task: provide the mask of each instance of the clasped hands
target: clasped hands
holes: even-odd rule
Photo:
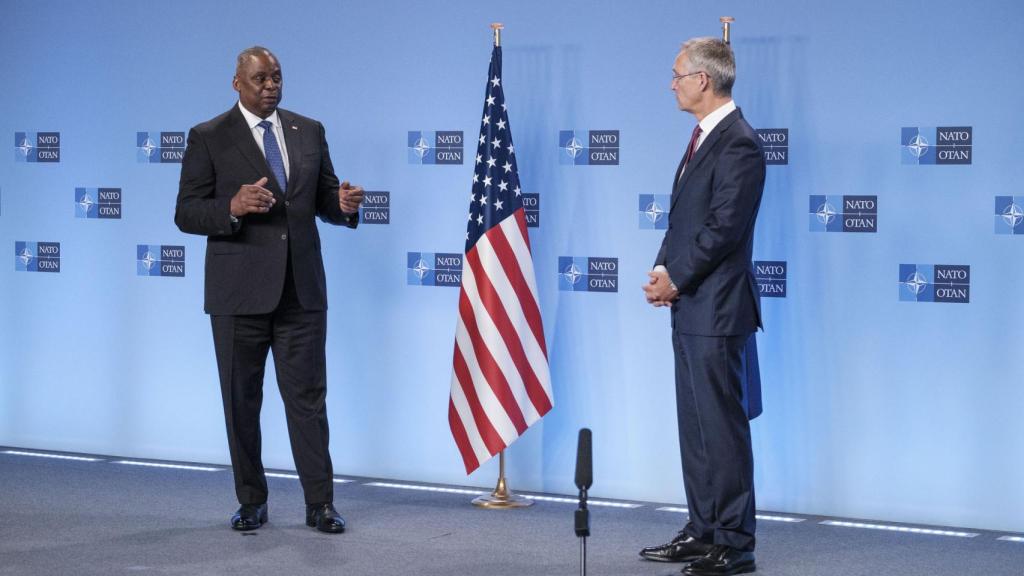
[[[269,212],[276,202],[274,194],[263,186],[268,182],[268,177],[263,177],[254,183],[242,185],[232,198],[230,204],[230,212],[232,216],[238,218],[248,214]],[[364,197],[364,189],[360,186],[353,186],[347,181],[343,181],[338,191],[338,203],[342,212],[350,214],[357,213]]]
[[[671,280],[666,271],[659,269],[648,273],[650,280],[646,285],[642,286],[648,303],[656,307],[670,306],[679,296],[678,290],[674,288]]]

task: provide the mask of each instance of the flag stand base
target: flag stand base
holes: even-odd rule
[[[522,508],[532,506],[534,502],[530,499],[518,496],[512,493],[507,486],[504,471],[505,458],[504,451],[501,451],[499,455],[499,478],[495,489],[490,495],[483,495],[473,500],[472,504],[478,507],[489,509],[505,509]]]

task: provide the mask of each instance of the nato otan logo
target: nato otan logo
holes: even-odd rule
[[[26,272],[42,272],[59,273],[61,269],[61,246],[59,242],[33,242],[15,241],[15,270]]]
[[[563,165],[619,165],[620,138],[619,130],[561,130],[559,136],[559,163]]]
[[[365,191],[363,202],[359,209],[360,218],[360,222],[366,224],[390,224],[390,192],[386,191]]]
[[[899,301],[925,302],[970,303],[970,265],[941,265],[899,264]]]
[[[89,219],[122,219],[122,193],[120,188],[84,188],[80,187],[75,189],[75,217]]]
[[[463,261],[463,255],[459,253],[442,253],[408,252],[407,257],[407,281],[408,285],[457,287],[461,285]]]
[[[521,197],[524,209],[526,224],[528,228],[540,228],[540,193],[523,193]]]
[[[972,127],[968,126],[961,127],[903,127],[901,133],[901,152],[902,164],[920,165],[961,165],[972,164],[973,148]]]
[[[788,266],[786,261],[753,261],[756,282],[761,297],[768,297],[785,298],[787,294],[787,270]]]
[[[612,257],[584,257],[562,256],[558,260],[559,291],[618,292],[618,258]]]
[[[181,163],[183,158],[186,145],[185,132],[169,132],[147,131],[137,133],[136,145],[137,146],[137,163]]]
[[[855,196],[811,195],[809,203],[809,228],[811,232],[860,232],[873,233],[877,232],[878,205],[877,196]]]
[[[146,276],[185,277],[185,246],[163,245],[137,245],[137,276]]]
[[[768,129],[757,129],[756,132],[760,141],[762,153],[767,165],[788,165],[789,139],[788,128],[770,128]]]
[[[462,131],[408,131],[408,164],[462,165],[463,161],[464,140]]]
[[[61,139],[60,132],[15,132],[14,144],[15,148],[15,161],[33,163],[59,163],[61,156]]]
[[[1024,234],[1024,196],[995,196],[995,233],[1008,235],[1013,234]]]
[[[668,213],[671,199],[671,195],[643,194],[639,194],[638,211],[638,221],[640,229],[653,230],[667,230],[668,226]]]

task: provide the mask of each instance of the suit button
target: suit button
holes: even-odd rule
[[[290,201],[287,201],[287,199],[284,203],[285,206],[288,207],[290,206]]]
[[[281,237],[282,240],[287,240],[287,234],[282,234]]]

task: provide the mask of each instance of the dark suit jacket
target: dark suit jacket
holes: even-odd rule
[[[709,133],[680,179],[677,171],[672,194],[668,229],[655,264],[665,265],[681,296],[672,306],[674,328],[681,333],[705,336],[730,336],[751,334],[761,326],[759,297],[752,266],[752,246],[755,221],[762,195],[766,169],[756,134],[737,109],[729,114]]]
[[[315,215],[329,223],[357,227],[358,215],[344,215],[338,204],[338,181],[330,158],[323,127],[319,122],[282,109],[278,113],[285,136],[290,172],[286,192],[280,188],[237,105],[227,112],[190,130],[183,160],[175,217],[176,224],[183,232],[208,236],[205,272],[205,309],[208,314],[219,315],[261,314],[273,311],[282,295],[289,253],[296,290],[302,307],[307,310],[325,310],[327,306],[325,276]],[[247,214],[235,225],[230,220],[230,201],[242,185],[255,183],[262,177],[269,178],[265,187],[273,192],[277,202],[267,214]]]

